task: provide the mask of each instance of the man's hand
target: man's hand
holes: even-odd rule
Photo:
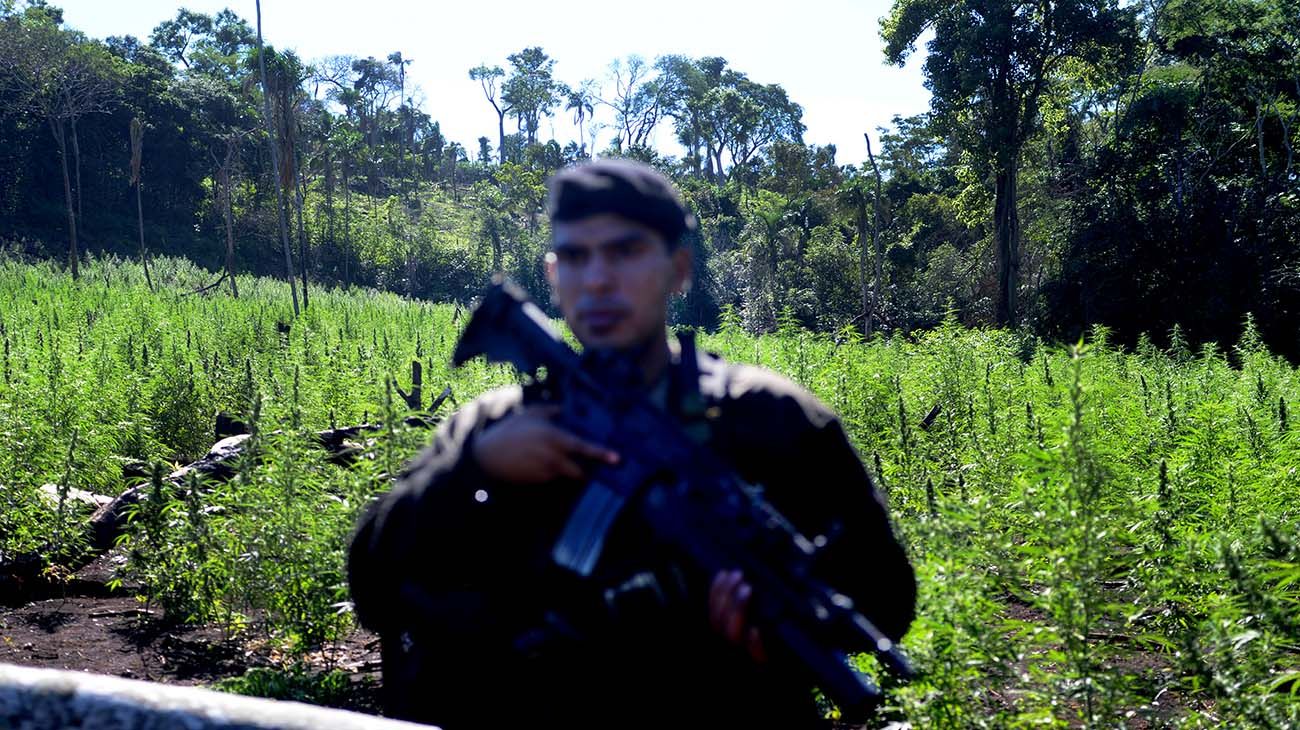
[[[486,474],[499,481],[517,484],[539,484],[561,478],[580,479],[585,475],[584,462],[589,460],[614,465],[620,459],[615,452],[584,440],[554,424],[551,420],[559,411],[558,406],[531,406],[507,417],[485,429],[472,441],[472,454]]]
[[[753,588],[744,580],[743,574],[737,570],[721,570],[715,576],[709,591],[709,613],[711,626],[732,644],[745,649],[756,663],[765,663],[767,658],[760,633],[757,627],[749,625],[748,608]]]

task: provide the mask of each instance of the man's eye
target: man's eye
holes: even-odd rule
[[[586,252],[581,250],[569,249],[561,249],[556,252],[557,259],[564,264],[574,265],[583,263],[586,259]]]
[[[617,244],[611,247],[611,254],[616,259],[626,259],[636,256],[641,250],[641,244],[637,241],[630,241]]]

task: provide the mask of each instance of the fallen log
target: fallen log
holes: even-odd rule
[[[84,490],[73,488],[67,488],[65,496],[66,501],[78,503],[89,507],[93,509],[97,509],[111,502],[114,498],[103,495],[95,494]],[[40,495],[56,507],[60,499],[60,486],[55,484],[44,484],[39,489]]]
[[[219,440],[202,459],[179,469],[166,476],[163,481],[173,486],[182,486],[193,473],[208,483],[224,481],[234,476],[236,459],[243,453],[250,434],[239,434]],[[99,509],[91,518],[89,523],[91,548],[100,552],[111,548],[123,530],[127,509],[143,500],[151,485],[146,482],[127,490]],[[330,453],[330,461],[345,466],[353,462],[363,448],[355,440],[367,433],[376,433],[383,429],[382,424],[363,424],[354,426],[323,430],[315,434],[315,443]],[[433,428],[440,420],[432,414],[425,416],[409,416],[402,420],[405,425],[417,428]],[[434,410],[451,396],[449,386],[435,403]]]
[[[124,528],[128,508],[139,503],[146,496],[151,485],[146,482],[135,487],[129,488],[98,509],[91,517],[88,524],[88,544],[92,553],[97,554],[111,548]],[[246,434],[228,437],[217,442],[203,459],[180,468],[165,477],[164,481],[174,486],[180,486],[192,473],[213,481],[224,481],[234,475],[234,461],[242,452],[243,444],[251,437]],[[90,555],[83,558],[86,563],[95,556]]]
[[[145,481],[112,498],[85,493],[86,501],[95,501],[97,508],[85,525],[85,549],[58,559],[61,574],[68,575],[80,569],[113,546],[126,527],[126,519],[133,506],[139,504],[149,493],[152,481]],[[179,468],[162,478],[165,483],[175,488],[183,486],[194,474],[208,484],[225,481],[234,476],[237,460],[244,453],[250,434],[237,434],[218,440],[202,459]],[[33,590],[38,590],[50,566],[43,554],[30,553],[14,556],[0,555],[0,604],[17,604]],[[366,434],[381,432],[383,424],[368,423],[316,432],[314,442],[329,453],[329,461],[344,466],[351,465],[365,450],[365,444],[357,442]],[[403,424],[416,428],[433,428],[440,420],[436,413],[445,402],[456,403],[449,385],[433,402],[427,412],[403,418]],[[124,467],[124,474],[142,475],[141,465],[133,463]],[[44,485],[41,494],[58,496],[59,485]],[[73,498],[81,490],[68,490],[69,499]]]

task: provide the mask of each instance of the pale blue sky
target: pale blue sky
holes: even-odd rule
[[[668,53],[721,56],[756,82],[781,84],[804,109],[805,142],[836,145],[840,164],[856,164],[866,159],[862,132],[887,124],[894,114],[910,115],[926,111],[929,99],[920,70],[921,52],[902,69],[884,65],[877,20],[889,10],[887,0],[753,0],[743,3],[679,0],[630,3],[497,1],[444,3],[391,0],[262,0],[265,41],[292,50],[307,60],[338,54],[384,58],[394,50],[413,60],[407,78],[420,86],[422,108],[441,124],[445,135],[475,151],[478,137],[485,134],[495,143],[496,117],[477,84],[468,79],[468,69],[481,63],[509,68],[506,55],[537,44],[556,60],[555,77],[574,85],[587,77],[606,82],[610,61],[635,53],[649,59]],[[66,23],[95,37],[131,34],[144,39],[157,23],[174,16],[179,6],[210,14],[227,7],[254,23],[255,0],[51,0],[65,10]],[[564,142],[577,136],[569,115],[559,113],[543,125],[542,134]],[[665,123],[657,134],[657,146],[671,153],[672,129]],[[596,122],[613,123],[611,109],[597,108]]]

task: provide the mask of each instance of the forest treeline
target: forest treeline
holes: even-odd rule
[[[634,156],[664,169],[678,181],[702,224],[689,241],[697,256],[697,283],[673,314],[679,323],[713,327],[725,316],[761,332],[791,321],[816,330],[905,331],[933,326],[951,312],[963,322],[1026,326],[1047,337],[1076,339],[1089,325],[1106,324],[1119,342],[1134,342],[1143,331],[1160,337],[1177,323],[1191,340],[1234,341],[1248,312],[1271,347],[1300,357],[1294,322],[1300,313],[1300,162],[1300,0],[1044,0],[897,0],[879,26],[860,29],[885,41],[885,63],[903,64],[926,37],[925,76],[933,97],[929,113],[894,120],[863,165],[838,166],[833,147],[805,143],[801,106],[773,79],[756,79],[719,57],[614,58],[600,78],[562,80],[558,60],[537,46],[464,71],[498,122],[468,147],[444,136],[436,119],[439,100],[417,101],[404,48],[384,58],[339,56],[307,60],[263,42],[256,18],[179,11],[147,37],[90,38],[64,24],[60,9],[41,0],[0,0],[0,245],[24,254],[62,258],[73,272],[86,252],[183,255],[214,270],[293,277],[303,307],[319,285],[367,285],[434,300],[467,300],[499,269],[541,294],[541,252],[545,249],[544,182],[551,171],[594,154]],[[543,131],[572,123],[575,141],[563,146]],[[656,136],[675,139],[674,155],[652,145]],[[219,286],[238,297],[232,276]]]

